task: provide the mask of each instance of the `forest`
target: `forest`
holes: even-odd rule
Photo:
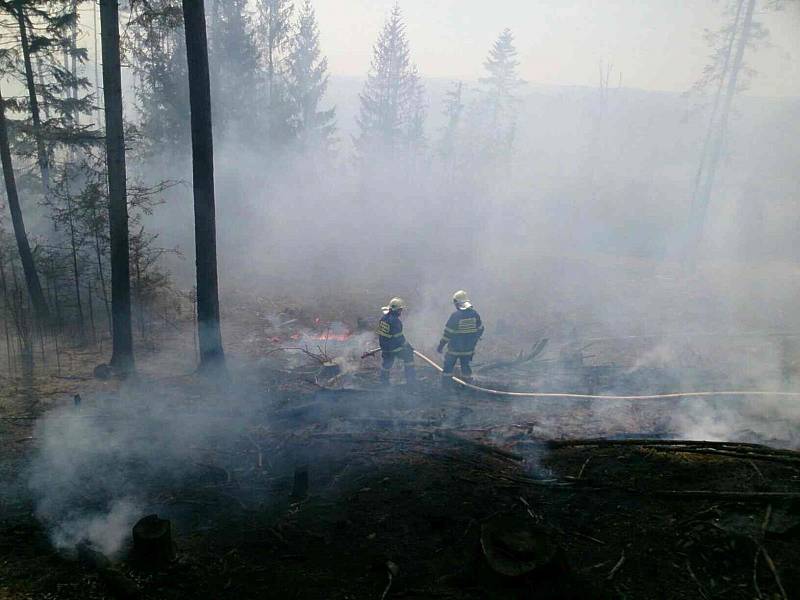
[[[583,85],[559,85],[528,79],[542,43],[517,34],[520,22],[490,33],[472,78],[429,76],[419,56],[430,58],[431,42],[420,33],[428,12],[412,2],[380,2],[380,24],[360,77],[332,69],[355,49],[324,43],[375,21],[336,23],[326,0],[0,0],[0,362],[0,600],[23,598],[795,598],[800,591],[800,410],[799,218],[800,96],[763,92],[765,55],[796,63],[800,5],[796,0],[707,0],[714,21],[692,33],[706,53],[683,91],[628,86],[632,62],[573,49],[596,73]],[[456,291],[466,289],[483,318],[473,373],[462,362],[452,382],[440,365]],[[396,299],[417,381],[390,370],[378,323]],[[467,27],[455,7],[432,49],[441,51]],[[689,60],[676,47],[673,70]],[[670,23],[639,23],[645,32]]]

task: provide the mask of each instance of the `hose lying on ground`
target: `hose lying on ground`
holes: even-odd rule
[[[800,392],[754,391],[699,391],[641,395],[604,395],[548,392],[516,392],[496,390],[474,385],[456,377],[451,377],[454,382],[469,389],[496,396],[540,398],[567,398],[613,400],[641,400],[695,397],[744,396],[800,397]],[[414,354],[438,371],[443,372],[442,367],[419,351],[414,350]]]

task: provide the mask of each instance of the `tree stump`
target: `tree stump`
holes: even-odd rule
[[[295,467],[293,486],[291,496],[294,499],[301,499],[306,497],[308,493],[309,483],[308,465],[304,465]]]
[[[327,361],[322,364],[320,375],[323,379],[330,379],[337,376],[341,373],[341,369],[339,365],[332,361]]]
[[[171,524],[169,520],[161,519],[155,514],[150,514],[139,520],[133,527],[133,555],[136,562],[149,567],[156,568],[164,566],[174,558],[174,549],[171,532]]]
[[[93,372],[95,379],[106,380],[110,379],[113,375],[113,369],[110,365],[106,364],[100,364],[95,367]]]
[[[559,559],[559,548],[552,540],[552,534],[543,528],[527,522],[522,518],[510,515],[498,515],[482,525],[480,541],[481,547],[488,564],[494,572],[507,577],[519,577],[535,573],[543,573],[558,567]]]

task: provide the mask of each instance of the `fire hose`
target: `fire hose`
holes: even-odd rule
[[[483,393],[496,396],[538,398],[566,398],[612,400],[651,400],[677,398],[702,397],[737,396],[800,397],[800,392],[786,392],[755,390],[699,391],[638,395],[617,395],[587,394],[556,392],[516,392],[492,389],[475,385],[456,377],[452,377],[452,381],[466,388]],[[442,374],[443,369],[434,361],[419,351],[413,350],[414,354]],[[361,358],[377,353],[381,349],[377,349],[364,354]]]

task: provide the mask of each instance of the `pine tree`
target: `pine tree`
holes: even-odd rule
[[[319,32],[314,10],[310,0],[306,0],[301,8],[288,59],[287,82],[288,91],[294,107],[294,126],[301,148],[318,147],[324,148],[330,146],[335,128],[335,108],[320,111],[319,106],[328,86],[327,58],[322,56],[319,44]]]
[[[148,2],[136,2],[132,7],[127,50],[131,57],[139,129],[144,143],[145,154],[153,157],[162,153],[173,157],[188,156],[189,140],[188,78],[185,56],[185,41],[182,30],[182,16],[180,4],[172,0],[148,0]]]
[[[200,351],[201,367],[218,366],[224,364],[224,354],[221,337],[216,246],[216,230],[212,119],[209,69],[204,0],[182,0],[189,80],[192,141],[193,187],[194,197],[198,332]]]
[[[711,64],[707,66],[703,77],[695,86],[696,90],[701,90],[711,83],[716,83],[717,87],[709,124],[699,166],[696,174],[690,222],[690,243],[694,246],[698,245],[701,238],[718,168],[726,138],[729,117],[734,97],[739,90],[740,80],[744,70],[744,56],[754,34],[759,32],[759,25],[754,20],[755,0],[737,0],[735,14],[730,24],[721,33],[725,42],[715,49]],[[709,41],[715,42],[714,36]]]
[[[134,370],[134,363],[131,311],[128,214],[125,146],[123,122],[123,105],[120,58],[118,0],[100,0],[104,99],[106,122],[106,157],[108,179],[112,294],[113,348],[110,364],[124,373]]]
[[[277,90],[284,73],[293,44],[291,37],[294,6],[290,0],[256,0],[259,30],[263,36],[260,45],[266,70],[267,88],[267,101],[269,106],[280,99],[276,97]],[[312,20],[315,22],[312,9]],[[306,11],[305,5],[302,10]]]
[[[14,63],[11,72],[23,85],[27,93],[24,101],[11,108],[27,117],[19,129],[18,148],[31,147],[36,157],[44,197],[48,197],[54,153],[60,148],[74,149],[98,144],[99,138],[94,130],[79,125],[80,113],[91,114],[93,103],[91,96],[86,91],[89,87],[88,80],[78,75],[77,66],[87,60],[87,49],[77,46],[77,0],[52,0],[48,3],[31,0],[0,0],[0,12],[14,19],[2,24],[9,28],[7,34],[18,38],[21,61],[9,61]],[[14,55],[8,52],[6,58],[10,58]]]
[[[495,126],[504,124],[514,119],[513,109],[517,101],[516,92],[525,82],[518,77],[517,70],[519,63],[511,29],[506,28],[499,36],[495,42],[484,65],[487,75],[479,80],[484,87],[484,91],[490,112],[491,123]]]
[[[39,319],[45,324],[49,319],[49,309],[43,293],[25,228],[17,190],[9,142],[5,112],[5,102],[0,92],[0,156],[5,183],[9,207],[12,218],[12,222],[19,253],[30,298]]]
[[[519,102],[517,92],[525,82],[517,76],[519,63],[511,29],[505,29],[494,43],[484,64],[487,75],[480,80],[482,95],[474,115],[479,115],[480,121],[477,126],[480,137],[481,161],[496,161],[505,166],[509,165],[516,129],[516,108]]]
[[[215,108],[215,131],[223,138],[229,133],[237,138],[242,131],[253,132],[253,126],[261,120],[259,114],[261,107],[260,103],[246,101],[258,94],[242,92],[255,92],[260,88],[258,51],[254,34],[253,20],[246,0],[226,0],[213,3],[214,12],[209,21],[208,34],[209,52],[213,60],[210,66],[212,97]]]
[[[410,51],[400,8],[395,5],[384,26],[374,47],[370,71],[360,97],[360,113],[357,121],[360,128],[360,133],[355,145],[362,158],[374,154],[388,158],[395,157],[401,147],[408,144],[410,134],[419,135],[419,122],[411,127],[411,121],[424,117],[421,99],[421,85],[417,73],[410,60]]]

